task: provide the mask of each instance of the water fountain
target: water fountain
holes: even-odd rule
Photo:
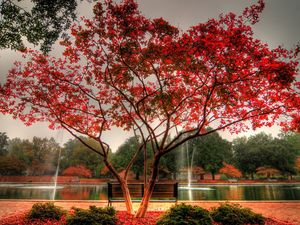
[[[182,147],[182,151],[185,151],[186,157],[187,175],[187,186],[180,186],[179,189],[188,191],[188,198],[189,200],[193,200],[193,191],[200,191],[198,190],[206,191],[210,191],[215,189],[208,187],[200,187],[198,186],[196,187],[192,185],[193,175],[193,171],[194,153],[195,149],[193,148],[191,149],[191,153],[189,147],[188,142],[186,142],[184,147]]]
[[[55,198],[57,187],[57,180],[59,168],[60,163],[61,149],[60,147],[59,152],[57,166],[54,178],[54,184],[53,191],[52,200],[55,200]]]
[[[56,192],[58,188],[57,185],[57,181],[59,169],[61,154],[61,149],[63,148],[59,148],[59,152],[58,156],[57,163],[56,171],[54,177],[54,183],[52,196],[52,200],[55,200]],[[57,134],[57,139],[59,139],[59,143],[62,143],[63,137],[63,130],[59,130]]]
[[[187,173],[188,183],[188,187],[191,188],[191,186],[193,175],[192,177],[193,173],[193,168],[194,152],[194,148],[192,148],[191,162],[190,160],[189,162],[189,147],[188,142],[185,143],[186,147],[187,163]]]

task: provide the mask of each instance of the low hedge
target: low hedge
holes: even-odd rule
[[[186,204],[181,204],[173,207],[164,214],[156,223],[158,225],[212,225],[212,219],[208,211],[207,210],[197,206],[185,205]]]
[[[110,207],[103,208],[94,206],[90,206],[89,209],[83,209],[72,207],[73,212],[69,215],[67,217],[66,224],[69,225],[115,225],[117,221],[116,214],[116,212],[114,208]]]
[[[52,203],[48,202],[44,203],[36,203],[33,205],[26,218],[30,221],[33,220],[60,220],[61,217],[66,214],[66,211],[64,210],[60,207],[56,206]]]
[[[233,204],[225,203],[227,204],[223,204],[217,208],[215,208],[211,211],[211,215],[214,221],[222,225],[237,225],[252,224],[263,225],[265,222],[265,218],[260,214],[255,213],[251,211],[252,210],[248,208],[244,208],[237,204]]]

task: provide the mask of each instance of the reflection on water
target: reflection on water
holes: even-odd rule
[[[193,190],[191,191],[200,190],[215,190],[213,188],[207,187],[202,187],[188,186],[182,186],[178,188],[180,189],[178,190]]]
[[[300,185],[278,185],[274,184],[268,185],[240,185],[233,184],[229,185],[192,185],[190,188],[179,184],[178,196],[179,194],[179,200],[187,200],[191,199],[196,200],[300,200]],[[0,199],[52,199],[53,185],[41,184],[43,185],[33,184],[0,184]],[[101,185],[58,185],[55,199],[60,200],[107,200],[107,187],[106,183]]]
[[[0,199],[52,199],[53,190],[54,186],[48,185],[21,184],[11,184],[7,185],[1,184],[0,187]],[[55,188],[57,188],[55,198],[57,200],[107,200],[107,186],[105,185],[59,185]]]
[[[239,185],[234,184],[230,185],[197,185],[193,186],[192,191],[192,199],[199,200],[300,200],[300,185],[274,185],[276,184],[268,185]],[[188,200],[191,193],[184,187],[179,187],[179,200]]]
[[[55,186],[57,187],[53,186],[47,186],[49,185],[45,186],[36,186],[33,185],[29,186],[20,186],[16,188],[32,189],[52,189],[50,190],[57,189],[61,189],[64,187],[62,186]]]

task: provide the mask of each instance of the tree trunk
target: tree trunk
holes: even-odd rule
[[[145,192],[143,197],[136,215],[137,218],[141,218],[145,216],[148,207],[149,201],[153,192],[157,177],[158,177],[158,171],[160,156],[156,155],[154,158],[152,170],[152,174],[151,174],[149,182],[147,183],[147,187],[145,188]]]
[[[126,180],[122,180],[121,182],[120,180],[120,184],[123,194],[123,195],[125,202],[127,213],[132,214],[134,214],[134,211],[133,210],[131,198],[129,190],[127,183],[127,181]]]
[[[144,182],[143,180],[144,184],[144,193],[146,192],[147,176],[147,167],[148,163],[147,160],[148,162],[147,157],[147,148],[145,144],[144,149]]]
[[[125,203],[126,207],[127,213],[132,214],[134,214],[131,198],[127,182],[127,180],[122,178],[118,173],[107,159],[104,159],[104,162],[106,166],[107,166],[110,171],[118,181],[121,187]]]
[[[215,173],[211,173],[212,177],[212,180],[215,180]]]
[[[204,180],[204,174],[201,174],[200,177],[201,180]]]

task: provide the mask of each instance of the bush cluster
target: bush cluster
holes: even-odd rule
[[[248,208],[244,208],[237,204],[231,204],[225,203],[227,204],[223,204],[217,208],[214,209],[211,213],[211,215],[214,221],[219,223],[222,225],[237,225],[252,224],[263,225],[264,223],[264,217],[260,214],[255,213],[251,211],[252,210]]]
[[[168,211],[158,220],[156,224],[159,225],[212,225],[212,220],[210,215],[208,211],[207,210],[200,207],[182,204],[173,207]]]
[[[249,224],[264,225],[264,217],[260,214],[256,214],[250,210],[252,209],[244,208],[237,204],[227,204],[223,204],[217,208],[215,208],[210,212],[200,207],[196,206],[192,206],[183,204],[179,205],[173,207],[168,211],[157,221],[156,225],[209,225],[213,224],[212,221],[214,221],[221,225],[242,225]]]
[[[211,212],[200,207],[182,204],[178,205],[172,207],[157,220],[156,225],[212,225],[213,221],[221,225],[243,225],[248,224],[264,225],[264,219],[263,215],[252,212],[251,209],[244,208],[237,204],[231,204],[227,203],[213,209]],[[67,218],[63,217],[63,224],[70,225],[116,225],[117,223],[116,210],[112,207],[103,208],[94,206],[90,206],[89,209],[82,209],[73,207],[71,211],[67,216]],[[47,203],[35,203],[27,216],[27,220],[32,221],[41,220],[39,221],[61,220],[63,215],[67,212],[49,202]]]
[[[66,214],[66,211],[64,210],[60,207],[54,205],[53,203],[48,202],[46,203],[35,203],[27,215],[27,219],[30,220],[60,220],[61,217]]]
[[[88,209],[72,208],[73,212],[72,214],[68,215],[67,220],[67,225],[115,225],[117,220],[116,215],[115,217],[116,212],[114,208],[110,207],[103,208],[94,206],[90,206],[90,208]]]

